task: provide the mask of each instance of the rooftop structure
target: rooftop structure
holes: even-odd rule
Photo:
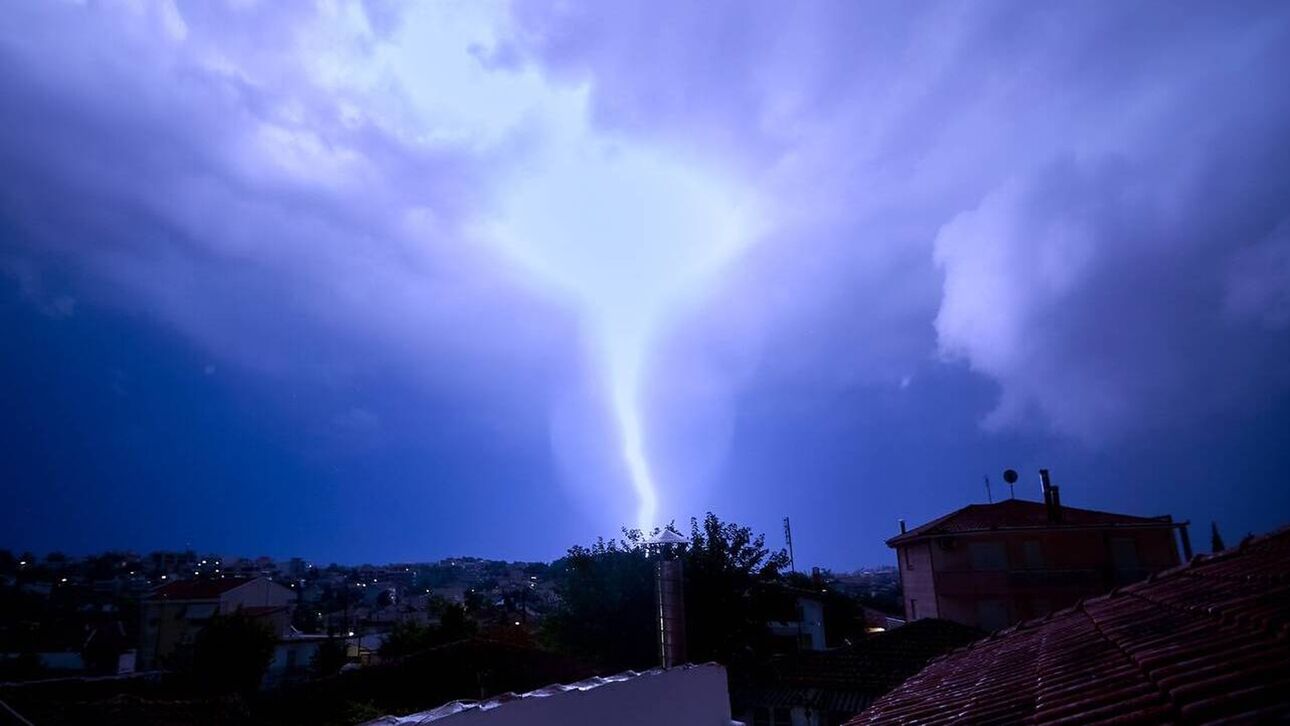
[[[1189,563],[1034,621],[1022,623],[936,660],[858,716],[850,724],[984,722],[1058,723],[1077,718],[1081,723],[1268,722],[1290,719],[1290,528],[1267,536],[1247,539],[1239,548],[1192,559]]]
[[[481,701],[454,701],[434,709],[406,716],[387,716],[368,722],[363,726],[454,726],[472,724],[483,726],[553,726],[567,724],[616,724],[620,726],[731,726],[726,670],[717,663],[641,671],[630,671],[607,677],[595,677],[570,684],[558,684],[520,694],[508,693]]]

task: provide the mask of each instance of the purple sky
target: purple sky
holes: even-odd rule
[[[7,414],[0,435],[0,546],[31,549],[177,546],[358,561],[468,554],[535,559],[639,521],[684,520],[710,509],[773,534],[792,515],[799,562],[845,568],[890,558],[881,543],[901,516],[915,523],[984,497],[983,476],[1018,467],[1029,498],[1036,467],[1050,466],[1068,504],[1218,522],[1233,537],[1290,521],[1290,83],[1290,5],[1283,3],[432,3],[228,2],[16,3],[0,30],[0,399]]]

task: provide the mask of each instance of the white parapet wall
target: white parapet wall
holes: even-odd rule
[[[456,701],[433,710],[401,717],[387,716],[369,722],[363,726],[565,726],[572,724],[612,724],[616,726],[730,726],[731,721],[726,670],[721,665],[710,663],[641,672],[630,671],[613,676],[594,678],[567,685],[555,685],[522,694],[509,694],[482,701]]]

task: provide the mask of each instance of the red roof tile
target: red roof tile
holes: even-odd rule
[[[247,583],[257,578],[224,578],[220,579],[208,579],[188,580],[172,582],[154,589],[148,597],[152,599],[193,600],[218,599],[220,595]]]
[[[1213,556],[1195,558],[1192,562],[1038,620],[1020,624],[938,659],[852,720],[850,724],[973,722],[1003,721],[1047,724],[1073,722],[1207,722],[1222,719],[1256,722],[1290,718],[1290,528]]]
[[[974,504],[964,507],[888,540],[887,544],[891,546],[921,537],[1015,528],[1034,528],[1120,526],[1173,526],[1170,516],[1144,517],[1062,506],[1062,521],[1058,525],[1049,521],[1046,506],[1040,502],[1016,499],[1010,499],[991,504]]]

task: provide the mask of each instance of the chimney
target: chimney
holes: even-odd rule
[[[1049,470],[1045,469],[1039,469],[1048,521],[1051,523],[1059,523],[1062,521],[1059,488],[1051,484]]]
[[[656,611],[660,664],[664,669],[684,664],[687,658],[685,636],[685,608],[683,588],[684,577],[682,560],[679,546],[686,543],[686,539],[670,530],[663,530],[658,536],[645,542],[648,552],[657,554],[658,559],[655,566],[656,586]]]
[[[904,519],[899,519],[898,521],[899,525],[900,533],[905,535],[906,531],[906,523]]]
[[[657,579],[660,661],[663,668],[671,668],[686,662],[685,619],[683,588],[683,564],[682,560],[666,557],[658,561],[656,573]]]

